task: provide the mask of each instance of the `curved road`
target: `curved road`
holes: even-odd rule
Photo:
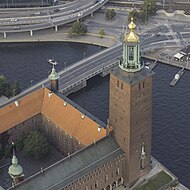
[[[29,8],[23,9],[0,9],[0,14],[4,14],[8,17],[1,18],[0,21],[0,31],[1,33],[8,32],[23,32],[27,31],[44,29],[69,23],[86,16],[91,14],[102,7],[108,0],[101,0],[97,2],[93,0],[89,0],[87,1],[83,0],[79,0],[69,4],[50,7],[46,7],[34,9]],[[16,13],[18,14],[19,10],[21,12],[22,16],[15,16],[15,12]],[[32,14],[31,12],[32,9]]]

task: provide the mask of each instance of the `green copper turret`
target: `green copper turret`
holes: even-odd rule
[[[49,76],[50,82],[50,87],[51,91],[55,91],[53,92],[58,91],[59,87],[58,81],[59,77],[59,75],[56,71],[55,66],[54,68],[54,63],[52,66],[52,70]]]
[[[12,165],[9,167],[8,172],[9,174],[13,180],[13,183],[16,184],[24,180],[24,176],[23,169],[18,163],[18,160],[15,153],[14,147],[13,146],[13,150]]]
[[[131,20],[131,22],[128,26],[130,30],[127,34],[126,32],[124,36],[123,51],[123,55],[121,63],[120,62],[119,67],[123,70],[127,72],[136,72],[141,70],[144,66],[141,64],[140,59],[140,44],[139,46],[140,41],[139,37],[134,31],[134,30],[136,27],[136,26],[133,21],[133,17]]]

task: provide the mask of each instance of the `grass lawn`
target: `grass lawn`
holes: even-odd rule
[[[148,181],[143,185],[137,188],[137,190],[156,190],[163,186],[167,184],[171,181],[172,181],[172,178],[167,174],[163,171],[162,171],[159,173],[155,176],[154,176]]]

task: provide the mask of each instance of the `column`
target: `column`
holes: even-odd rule
[[[4,34],[4,38],[7,38],[7,35],[5,31]]]
[[[33,36],[33,32],[34,31],[30,30],[30,35]]]
[[[55,30],[57,33],[58,30],[58,26],[55,26]]]

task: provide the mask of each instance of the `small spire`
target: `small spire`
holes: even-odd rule
[[[146,157],[145,149],[144,144],[144,142],[142,142],[141,149],[141,153],[140,158],[144,160]]]
[[[12,141],[13,149],[12,165],[9,167],[8,171],[9,175],[13,178],[22,176],[23,174],[23,168],[18,164],[18,160],[16,156],[15,149],[15,145]]]

